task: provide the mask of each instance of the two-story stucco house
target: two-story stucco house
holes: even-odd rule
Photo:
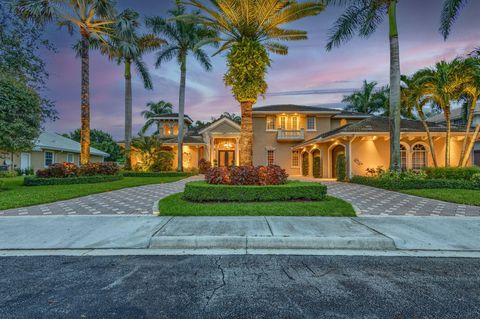
[[[344,154],[346,158],[348,175],[365,175],[367,168],[388,167],[390,158],[389,151],[389,123],[388,118],[328,108],[288,104],[257,107],[253,109],[253,165],[275,164],[283,167],[291,176],[302,175],[323,178],[335,178],[336,170],[336,159],[339,154]],[[199,131],[186,131],[184,139],[184,167],[188,169],[198,167],[198,161],[203,158],[209,161],[215,166],[239,165],[239,152],[240,126],[225,116]],[[427,138],[421,122],[412,120],[402,120],[401,139],[402,168],[407,169],[419,169],[432,164]],[[159,117],[160,136],[163,140],[164,145],[177,154],[177,133],[178,114]],[[439,165],[444,165],[445,129],[444,125],[431,123],[430,128],[434,137],[434,143]],[[453,125],[451,145],[452,153],[451,160],[452,164],[458,162],[460,150],[465,133],[463,127]],[[192,123],[191,117],[185,117],[185,125]]]

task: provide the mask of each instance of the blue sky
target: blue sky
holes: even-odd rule
[[[309,40],[289,43],[290,51],[288,56],[272,56],[272,66],[268,72],[269,95],[264,99],[259,98],[257,105],[289,103],[338,107],[343,95],[353,89],[360,87],[362,80],[377,81],[381,85],[388,83],[389,70],[388,24],[386,20],[373,36],[367,39],[356,37],[341,47],[328,52],[324,49],[328,30],[342,12],[342,8],[328,8],[318,16],[305,19],[288,26],[308,30]],[[465,54],[480,45],[480,31],[477,12],[480,12],[480,1],[471,1],[460,16],[449,39],[445,42],[438,31],[442,0],[399,0],[398,11],[402,73],[409,74],[420,68],[432,66],[435,62]],[[56,44],[57,52],[44,53],[50,75],[48,94],[56,103],[60,119],[45,126],[49,130],[61,133],[73,130],[80,125],[80,63],[70,46],[78,39],[65,31],[52,26],[48,28],[48,37]],[[123,133],[124,93],[123,68],[92,51],[90,76],[91,92],[91,127],[108,131],[116,138],[121,139]],[[204,72],[192,58],[188,62],[186,112],[195,120],[207,120],[224,112],[239,112],[238,104],[231,95],[230,89],[225,87],[222,79],[225,72],[225,57],[221,55],[212,58],[214,69],[210,72]],[[153,77],[154,90],[146,90],[134,75],[134,133],[138,132],[144,121],[140,114],[148,101],[166,100],[177,106],[178,96],[179,68],[174,60],[159,69],[154,68],[154,53],[145,57]],[[174,5],[174,0],[118,0],[119,9],[132,8],[144,16],[163,15]]]

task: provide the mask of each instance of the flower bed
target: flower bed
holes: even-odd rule
[[[108,182],[115,181],[123,179],[123,175],[116,174],[118,175],[98,175],[90,176],[68,177],[51,177],[47,178],[41,177],[28,177],[28,176],[24,178],[24,186],[33,186],[56,185],[81,184]]]
[[[157,172],[147,172],[127,171],[123,171],[122,174],[126,177],[186,177],[195,175],[193,174],[195,173],[187,172],[177,172],[173,171]]]
[[[271,165],[267,166],[256,166],[258,167],[250,166],[228,167],[218,167],[209,169],[206,173],[205,178],[208,184],[237,185],[278,185],[286,183],[288,175],[284,169],[276,165]]]
[[[37,178],[67,178],[87,176],[108,175],[119,175],[119,168],[117,164],[112,162],[96,163],[91,163],[84,165],[78,166],[73,163],[68,163],[56,163],[49,166],[48,168],[39,170],[36,173]]]
[[[192,182],[186,184],[184,192],[184,199],[195,202],[207,202],[211,201],[224,202],[230,201],[239,202],[268,201],[282,201],[305,200],[313,200],[317,201],[326,199],[327,187],[319,183],[303,182],[289,182],[279,185],[234,185],[212,184],[202,181]]]

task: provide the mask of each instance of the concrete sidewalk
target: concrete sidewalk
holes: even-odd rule
[[[0,219],[0,250],[65,250],[120,249],[200,250],[206,251],[225,250],[247,253],[281,251],[293,251],[299,253],[315,250],[424,251],[439,251],[480,252],[480,218],[418,217],[366,217],[344,218],[320,217],[164,217],[142,216],[47,216],[33,217],[9,217]]]

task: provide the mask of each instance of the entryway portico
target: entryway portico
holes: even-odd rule
[[[239,154],[240,150],[239,146],[240,134],[240,127],[238,124],[226,117],[222,117],[199,132],[207,143],[204,154],[204,158],[210,162],[212,166],[216,166],[225,167],[234,165],[239,166]]]

